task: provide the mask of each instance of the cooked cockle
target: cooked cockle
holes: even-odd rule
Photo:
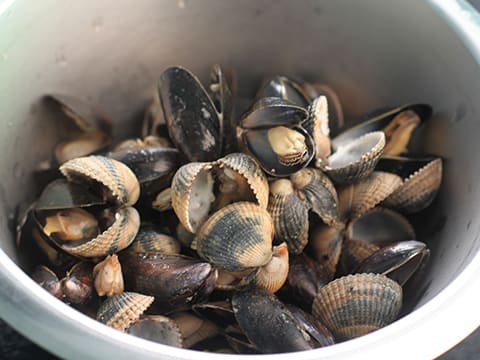
[[[159,225],[143,223],[140,228],[138,233],[133,242],[126,251],[138,253],[147,252],[169,254],[180,254],[181,245],[179,241],[173,237],[165,233],[165,231]]]
[[[176,172],[172,181],[172,206],[181,223],[188,231],[195,233],[208,217],[211,210],[216,210],[236,201],[250,201],[258,203],[261,207],[266,208],[268,200],[268,181],[255,160],[246,154],[238,153],[233,153],[214,162],[208,163],[190,163],[183,166]]]
[[[93,269],[94,284],[96,291],[99,296],[111,296],[119,294],[124,291],[124,284],[121,265],[118,259],[117,255],[113,254],[114,255],[109,255],[101,262],[95,265]]]

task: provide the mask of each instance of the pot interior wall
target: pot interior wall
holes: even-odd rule
[[[135,3],[125,0],[68,2],[48,0],[41,3],[33,3],[22,19],[14,16],[15,4],[2,16],[4,35],[0,39],[0,125],[0,175],[2,179],[0,187],[0,247],[18,262],[12,232],[17,203],[30,201],[34,196],[32,170],[39,162],[49,157],[53,146],[65,135],[63,126],[41,100],[44,93],[63,93],[82,97],[107,109],[114,119],[116,136],[122,139],[137,126],[143,109],[153,93],[158,76],[167,65],[180,64],[191,69],[203,79],[207,78],[211,64],[218,63],[237,70],[240,96],[251,96],[264,75],[281,73],[326,82],[339,92],[348,119],[377,108],[411,102],[428,102],[435,108],[435,116],[416,138],[421,151],[444,156],[444,184],[432,210],[420,219],[419,240],[428,242],[432,255],[426,277],[415,287],[420,305],[428,301],[452,281],[470,261],[480,246],[480,222],[475,210],[480,199],[480,164],[475,152],[480,125],[480,103],[473,98],[480,90],[479,67],[452,31],[427,6],[416,1],[272,1],[167,1],[143,0]]]

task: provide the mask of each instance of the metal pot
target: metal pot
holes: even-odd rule
[[[338,90],[349,118],[381,106],[412,102],[427,102],[434,106],[436,114],[422,135],[421,150],[443,156],[445,160],[444,185],[425,224],[426,239],[432,250],[432,258],[425,278],[417,286],[418,301],[413,312],[387,327],[364,337],[329,347],[295,354],[298,359],[385,358],[433,358],[459,342],[480,324],[477,300],[480,289],[480,218],[478,210],[480,199],[480,167],[477,136],[480,132],[480,103],[477,99],[480,89],[480,19],[464,0],[349,1],[224,1],[220,0],[188,1],[129,0],[75,1],[47,0],[41,2],[4,0],[0,5],[0,220],[0,316],[26,336],[61,357],[74,358],[213,359],[234,357],[193,352],[152,343],[113,330],[94,321],[48,295],[21,270],[19,257],[15,249],[11,224],[17,203],[33,198],[32,171],[36,163],[48,156],[63,132],[41,106],[40,97],[47,92],[66,93],[95,100],[112,111],[116,123],[125,124],[144,107],[162,70],[168,65],[181,64],[206,77],[210,65],[216,62],[236,68],[240,77],[240,94],[251,94],[263,75],[283,73],[324,80]],[[269,355],[261,359],[287,359],[288,355]],[[118,137],[130,130],[128,126],[117,127]]]

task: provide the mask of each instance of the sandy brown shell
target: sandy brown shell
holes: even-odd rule
[[[142,225],[134,241],[128,249],[128,251],[131,251],[139,253],[144,252],[150,252],[168,254],[180,254],[181,245],[179,241],[173,237],[158,231],[152,226],[144,226]]]
[[[343,237],[343,228],[340,226],[329,226],[325,224],[320,224],[315,227],[311,233],[309,241],[313,254],[317,260],[317,262],[323,266],[326,275],[330,279],[334,278],[342,249]]]
[[[383,132],[379,131],[375,131],[364,135],[338,148],[332,155],[328,157],[328,164],[321,168],[332,180],[336,184],[349,184],[354,182],[369,175],[374,169],[379,160],[382,155],[385,144],[385,136]]]
[[[188,231],[195,233],[207,218],[211,204],[215,199],[213,192],[213,181],[210,171],[212,167],[212,163],[203,163],[198,162],[187,164],[178,169],[173,178],[171,186],[172,190],[172,206],[179,220]],[[201,195],[196,188],[195,184],[200,184],[203,193]],[[195,211],[196,216],[193,220],[191,214]]]
[[[136,209],[132,207],[119,208],[115,215],[115,220],[112,225],[95,238],[87,242],[80,245],[75,245],[63,244],[60,248],[73,255],[87,258],[100,257],[115,253],[124,249],[131,244],[138,232],[140,224],[140,216]]]
[[[304,168],[293,174],[290,177],[294,187],[296,189],[304,196],[314,212],[328,225],[333,225],[339,221],[339,210],[337,193],[333,184],[327,176],[317,169],[309,168]]]
[[[251,283],[263,288],[272,293],[277,292],[284,284],[287,278],[289,270],[289,264],[288,247],[286,243],[283,243],[274,247],[272,259],[264,266],[260,267],[245,279],[245,283]]]
[[[398,316],[402,303],[402,289],[400,285],[383,275],[365,274],[357,274],[343,277],[335,280],[320,289],[312,305],[313,315],[319,319],[333,334],[337,340],[346,340],[364,335],[392,323]]]
[[[183,339],[183,348],[190,348],[194,345],[206,339],[213,337],[219,333],[219,328],[213,322],[195,315],[188,312],[177,312],[170,316],[177,326]]]
[[[289,250],[291,254],[297,254],[301,253],[307,244],[308,240],[308,234],[309,222],[308,217],[309,205],[305,200],[301,200],[294,189],[291,181],[287,179],[280,179],[271,183],[270,188],[270,197],[268,207],[268,211],[271,215],[275,231],[275,236],[278,241],[284,241],[288,244]]]
[[[442,178],[442,161],[440,158],[432,161],[405,179],[403,184],[386,199],[383,204],[384,206],[393,208],[406,213],[414,213],[424,209],[430,205],[434,199],[440,187]]]
[[[199,230],[191,246],[196,249],[199,256],[217,267],[231,271],[242,271],[254,267],[262,266],[268,263],[272,256],[272,244],[274,229],[271,217],[267,211],[254,203],[244,202],[239,202],[227,206],[212,215]]]
[[[152,303],[154,301],[154,297],[142,295],[142,294],[131,292],[126,292],[107,298],[102,304],[98,310],[97,315],[97,320],[111,327],[124,332],[130,325],[140,318],[140,317],[144,312]]]
[[[386,137],[386,145],[384,151],[385,155],[393,156],[398,155],[407,151],[407,147],[413,132],[420,124],[421,122],[420,116],[413,110],[406,110],[397,114],[383,130]]]
[[[124,291],[124,284],[122,272],[121,265],[116,254],[112,254],[114,255],[109,255],[101,262],[97,264],[93,269],[94,285],[98,295],[101,296],[111,296],[119,294]]]
[[[85,184],[90,184],[94,182],[102,184],[108,194],[111,194],[112,200],[118,204],[127,206],[135,204],[139,197],[140,193],[140,185],[135,175],[127,166],[120,162],[103,156],[89,156],[70,160],[60,166],[60,170],[65,177],[70,181]]]
[[[325,161],[331,152],[331,147],[329,123],[329,116],[327,97],[325,96],[319,96],[313,100],[310,109],[310,117],[313,122],[313,131],[312,133],[315,144],[315,151],[316,166],[318,166]]]
[[[353,273],[362,262],[369,257],[374,253],[380,249],[380,246],[367,242],[359,240],[350,239],[346,238],[343,242],[339,264],[338,266],[341,274],[348,274]]]
[[[221,168],[224,167],[228,168],[241,175],[248,185],[249,188],[253,193],[257,202],[262,208],[266,209],[268,202],[268,194],[269,190],[267,178],[266,177],[258,163],[250,156],[242,153],[232,153],[218,160],[217,163]]]
[[[402,185],[402,179],[398,176],[394,174],[385,172],[375,171],[367,177],[355,183],[348,186],[340,191],[339,195],[339,199],[341,211],[344,217],[351,219],[360,216],[380,203]]]

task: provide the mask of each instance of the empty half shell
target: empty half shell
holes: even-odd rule
[[[124,164],[116,160],[101,156],[89,156],[70,160],[60,166],[60,170],[65,177],[70,181],[90,187],[100,193],[109,200],[119,205],[134,205],[140,196],[140,187],[137,179],[133,172]]]
[[[272,243],[274,231],[272,220],[268,212],[256,204],[245,202],[239,202],[227,206],[212,215],[199,230],[192,244],[192,248],[196,249],[199,255],[217,267],[231,271],[241,271],[251,268],[266,265],[272,257]]]
[[[383,275],[367,274],[357,274],[347,276],[334,280],[321,289],[314,300],[312,308],[314,316],[318,318],[333,334],[337,340],[346,340],[361,336],[376,330],[389,324],[397,318],[402,304],[402,289],[399,284]]]
[[[329,123],[329,118],[327,98],[324,96],[320,96],[314,100],[309,108],[309,117],[302,124],[303,126],[312,137],[315,144],[315,153],[316,165],[317,167],[324,163],[331,152],[331,147]]]
[[[146,296],[138,293],[130,292],[126,292],[107,298],[102,304],[98,310],[97,315],[97,320],[111,327],[121,331],[125,331],[133,323],[138,320],[143,313],[153,302],[154,298],[150,296]]]
[[[335,184],[349,184],[367,176],[373,171],[382,154],[385,143],[385,136],[383,132],[379,131],[366,134],[347,143],[338,147],[334,153],[328,157],[328,161],[326,165],[322,166],[322,170],[330,177]]]

